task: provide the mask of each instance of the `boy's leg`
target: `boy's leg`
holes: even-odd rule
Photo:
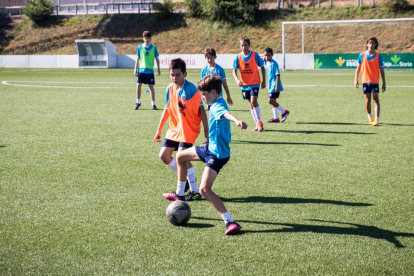
[[[150,94],[152,105],[152,107],[155,111],[157,108],[155,102],[155,93],[154,86],[153,84],[149,84]]]
[[[134,108],[134,110],[138,110],[141,104],[141,100],[140,102],[141,96],[141,89],[142,83],[137,83],[136,90],[136,104]]]
[[[254,131],[259,131],[259,132],[263,131],[263,124],[261,120],[261,114],[260,107],[257,100],[257,96],[251,96],[250,101],[250,105],[252,110],[253,108],[257,118],[256,129],[255,127]]]
[[[226,225],[226,229],[225,234],[230,235],[238,233],[242,227],[233,220],[227,210],[222,200],[212,191],[212,187],[215,180],[218,174],[215,170],[209,167],[205,167],[201,181],[200,192],[203,197],[206,198],[217,211],[223,219]]]
[[[280,105],[277,103],[275,98],[269,98],[268,101],[270,105],[272,105],[273,118],[272,119],[267,122],[269,123],[280,123],[280,120],[278,116],[278,108],[276,108]]]
[[[171,147],[162,147],[159,154],[160,159],[164,162],[164,164],[168,166],[172,169],[174,170],[173,165],[173,164],[170,163],[173,162],[174,158],[172,157],[173,151],[174,153],[175,148]],[[169,165],[171,164],[171,168]]]
[[[374,126],[378,126],[379,124],[380,108],[379,93],[373,93],[373,96],[375,108],[375,119],[373,125]]]
[[[365,104],[368,117],[368,120],[370,124],[374,123],[374,120],[372,119],[371,106],[371,93],[364,93],[365,100]]]

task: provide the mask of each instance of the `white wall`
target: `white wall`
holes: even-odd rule
[[[0,68],[78,68],[78,55],[19,55],[9,56],[0,56]],[[160,67],[164,69],[168,68],[170,61],[176,58],[182,58],[186,63],[188,69],[203,69],[207,64],[203,54],[194,54],[190,55],[182,54],[176,54],[172,55],[159,55]],[[314,70],[314,54],[286,54],[286,70]],[[134,68],[135,65],[136,55],[118,55],[118,68]],[[237,54],[219,54],[216,61],[221,66],[226,69],[230,69],[233,68],[233,62]],[[274,58],[278,63],[281,70],[283,67],[283,56],[279,54],[274,55]]]

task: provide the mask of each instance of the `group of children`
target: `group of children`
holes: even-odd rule
[[[215,50],[208,47],[205,51],[205,58],[208,64],[201,72],[201,79],[196,86],[187,80],[186,63],[181,59],[173,59],[169,66],[169,72],[172,83],[166,87],[166,103],[153,142],[160,142],[162,130],[168,119],[168,127],[159,156],[166,166],[177,173],[177,186],[175,192],[162,194],[164,198],[171,201],[180,200],[187,201],[200,200],[204,197],[215,208],[222,218],[226,226],[225,234],[230,235],[238,233],[242,227],[233,220],[220,198],[212,190],[213,183],[220,171],[230,158],[230,143],[231,139],[230,122],[234,122],[242,131],[247,128],[246,123],[236,118],[229,110],[227,103],[232,105],[233,101],[228,88],[224,69],[215,63],[217,56]],[[255,125],[254,131],[263,131],[260,108],[257,100],[260,86],[263,90],[266,86],[266,71],[268,77],[269,103],[273,108],[273,118],[267,123],[277,123],[284,122],[290,112],[282,108],[277,101],[283,88],[277,62],[272,59],[273,53],[272,49],[266,47],[263,60],[258,53],[250,50],[250,40],[244,36],[240,41],[241,52],[236,57],[233,63],[233,77],[242,91],[243,99],[249,101],[250,109]],[[372,37],[367,40],[367,52],[360,55],[360,64],[356,70],[355,85],[358,89],[358,76],[361,71],[368,115],[371,111],[370,102],[372,92],[374,96],[376,117],[373,121],[374,126],[379,125],[379,111],[378,88],[379,76],[374,75],[377,69],[380,73],[383,80],[382,90],[385,91],[385,80],[381,57],[374,52],[378,45],[378,41]],[[143,33],[145,44],[139,45],[134,73],[138,76],[137,85],[137,102],[134,109],[139,109],[142,82],[150,86],[152,105],[155,110],[154,75],[153,66],[156,59],[159,75],[160,71],[158,56],[158,52],[155,46],[151,44],[151,35],[148,31]],[[201,161],[206,164],[198,190],[194,168],[190,161]],[[192,147],[201,131],[201,123],[203,124],[204,134],[207,140],[203,145]],[[203,100],[208,106],[208,119],[203,104]],[[226,93],[228,103],[223,98],[223,87]],[[185,195],[187,184],[190,191]],[[173,157],[173,151],[177,151],[176,158]],[[277,116],[281,111],[282,120]],[[259,67],[262,75],[262,81],[260,78]],[[369,115],[370,123],[373,118]],[[240,71],[240,79],[237,72]]]

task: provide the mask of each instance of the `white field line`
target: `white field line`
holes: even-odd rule
[[[2,81],[2,85],[6,85],[20,87],[45,88],[73,89],[134,89],[134,87],[131,87],[132,85],[121,87],[123,86],[95,86],[101,84],[125,85],[125,82],[56,82],[34,81]],[[300,88],[330,87],[349,88],[353,88],[353,85],[322,85],[317,84],[313,85],[293,85],[285,84],[282,86],[289,88],[299,87]],[[388,85],[387,88],[414,88],[414,86],[407,86],[403,85],[393,86]],[[89,84],[93,86],[60,86],[65,84],[77,84],[75,85],[84,84]],[[171,83],[158,83],[155,85],[162,86],[166,86]],[[58,84],[56,85],[39,85],[35,83],[46,84]],[[229,87],[239,87],[236,85],[230,84]],[[164,90],[164,87],[155,87],[160,89]],[[21,83],[27,83],[25,84],[19,84]]]

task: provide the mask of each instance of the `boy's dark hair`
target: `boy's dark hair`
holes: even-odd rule
[[[169,70],[177,69],[181,70],[182,73],[185,73],[186,71],[186,63],[180,58],[175,59],[171,60],[169,67]]]
[[[244,36],[244,37],[240,39],[240,42],[244,41],[242,42],[247,42],[250,47],[250,39],[248,37]]]
[[[204,54],[206,58],[208,56],[206,55],[211,55],[213,57],[217,57],[216,54],[216,52],[214,48],[207,48],[206,47],[205,52]]]
[[[268,47],[268,48],[265,49],[265,53],[270,53],[273,57],[273,50],[272,49]]]
[[[150,31],[144,31],[143,33],[143,37],[146,37],[151,38],[152,35]]]
[[[211,73],[199,81],[198,80],[197,87],[199,91],[201,91],[210,93],[213,89],[219,94],[221,90],[222,81],[221,77],[216,75],[216,74]]]
[[[369,41],[371,41],[375,42],[376,46],[375,46],[374,50],[377,50],[379,45],[377,38],[373,36],[372,36],[368,38],[366,42],[367,45]],[[368,47],[367,48],[368,50]]]

